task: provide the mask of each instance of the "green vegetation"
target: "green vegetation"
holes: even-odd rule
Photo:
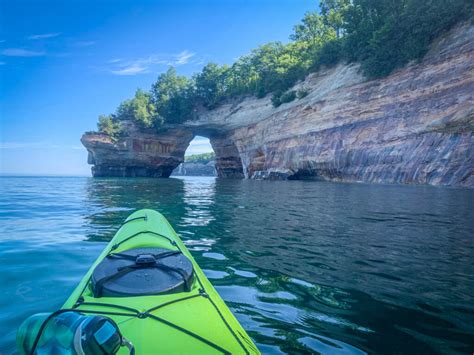
[[[300,99],[306,97],[309,93],[310,92],[306,89],[299,89],[296,94],[298,99]]]
[[[123,133],[123,129],[121,123],[115,119],[113,115],[100,115],[98,121],[98,128],[99,132],[107,134],[113,137],[118,137],[122,135]]]
[[[274,107],[277,107],[284,103],[287,103],[292,101],[296,99],[297,97],[297,92],[294,90],[290,90],[282,93],[280,92],[275,93],[272,97],[272,103]]]
[[[214,152],[209,152],[211,153],[206,153],[190,155],[191,156],[185,156],[185,162],[195,163],[199,163],[206,164],[213,160],[215,160],[215,156]]]
[[[151,94],[140,89],[138,89],[135,94],[134,98],[125,101],[120,104],[115,115],[112,115],[114,119],[118,121],[123,120],[134,120],[138,122],[143,128],[149,128],[153,126],[155,121],[156,113],[156,109],[151,99]]]
[[[295,92],[289,88],[310,73],[319,70],[321,66],[331,66],[343,61],[360,63],[363,73],[369,78],[383,77],[412,60],[420,60],[427,51],[431,41],[460,21],[472,19],[474,12],[474,1],[465,0],[320,0],[320,13],[307,13],[301,23],[296,26],[288,44],[274,42],[263,45],[242,57],[230,66],[209,63],[201,71],[190,78],[179,76],[173,68],[160,75],[149,93],[138,89],[135,97],[122,103],[114,114],[99,119],[99,131],[114,135],[120,134],[120,121],[133,119],[142,127],[159,129],[164,123],[177,123],[197,118],[196,109],[202,107],[213,109],[226,100],[251,95],[261,98],[271,93],[274,107],[309,94],[306,90]]]

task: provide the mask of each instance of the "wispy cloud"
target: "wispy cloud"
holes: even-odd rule
[[[187,64],[190,60],[191,58],[195,56],[195,53],[191,52],[185,50],[177,55],[176,56],[175,61],[175,65],[182,65]]]
[[[52,33],[38,34],[32,35],[27,38],[30,40],[38,40],[52,38],[59,36],[62,33],[56,32],[58,33]]]
[[[185,50],[176,54],[153,54],[147,57],[131,60],[113,59],[107,62],[113,66],[106,69],[111,73],[117,75],[133,75],[153,72],[158,66],[179,66],[191,63],[193,58],[196,56],[196,53]]]
[[[81,150],[86,148],[78,145],[59,145],[44,141],[39,142],[0,142],[0,149],[68,149]]]
[[[144,66],[137,64],[131,64],[118,69],[109,71],[113,74],[118,75],[134,75],[142,73],[146,73],[150,72],[148,66]]]
[[[94,41],[77,41],[73,43],[74,46],[81,47],[87,47],[95,45],[97,43]]]
[[[18,57],[31,57],[44,56],[46,53],[42,51],[37,51],[29,50],[21,48],[7,48],[0,53],[5,56]]]

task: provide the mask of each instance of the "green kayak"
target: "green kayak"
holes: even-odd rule
[[[122,336],[128,340],[133,346],[135,354],[217,354],[221,353],[244,354],[260,354],[255,345],[216,291],[176,233],[162,214],[152,210],[141,210],[134,213],[127,218],[111,241],[90,269],[59,312],[70,310],[84,316],[89,315],[106,317],[117,326]],[[117,354],[129,354],[127,348],[121,346]]]

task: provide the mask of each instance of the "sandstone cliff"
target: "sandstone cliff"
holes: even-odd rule
[[[184,151],[195,134],[209,137],[216,154],[216,169],[219,176],[273,179],[299,179],[306,178],[327,180],[448,185],[474,187],[474,25],[465,24],[456,28],[434,44],[422,62],[412,64],[382,79],[367,81],[360,73],[357,65],[342,65],[313,74],[295,87],[307,90],[309,95],[274,109],[268,97],[262,99],[248,98],[222,105],[215,110],[199,112],[199,119],[179,125],[166,126],[161,133],[141,132],[130,126],[129,136],[116,142],[107,137],[95,134],[86,134],[81,138],[89,153],[89,159],[95,176],[167,176],[183,161]]]

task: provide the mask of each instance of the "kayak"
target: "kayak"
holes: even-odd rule
[[[192,256],[164,216],[154,210],[139,210],[128,217],[111,241],[66,302],[62,308],[75,308],[79,310],[110,311],[114,309],[113,305],[119,306],[114,311],[123,312],[123,306],[137,311],[138,316],[109,315],[117,324],[124,337],[133,343],[137,354],[188,354],[241,353],[254,354],[259,353],[255,345],[216,291]],[[96,267],[108,254],[121,252],[138,247],[150,247],[161,248],[182,253],[193,265],[194,279],[188,291],[168,294],[130,297],[94,297],[90,286],[92,273]],[[149,313],[155,317],[145,316]]]
[[[72,310],[84,315],[100,315],[106,317],[116,324],[122,336],[133,345],[135,354],[259,354],[259,350],[226,305],[169,223],[163,215],[153,210],[146,209],[137,211],[128,217],[63,306],[62,310]],[[121,347],[117,354],[128,354],[127,348]]]

